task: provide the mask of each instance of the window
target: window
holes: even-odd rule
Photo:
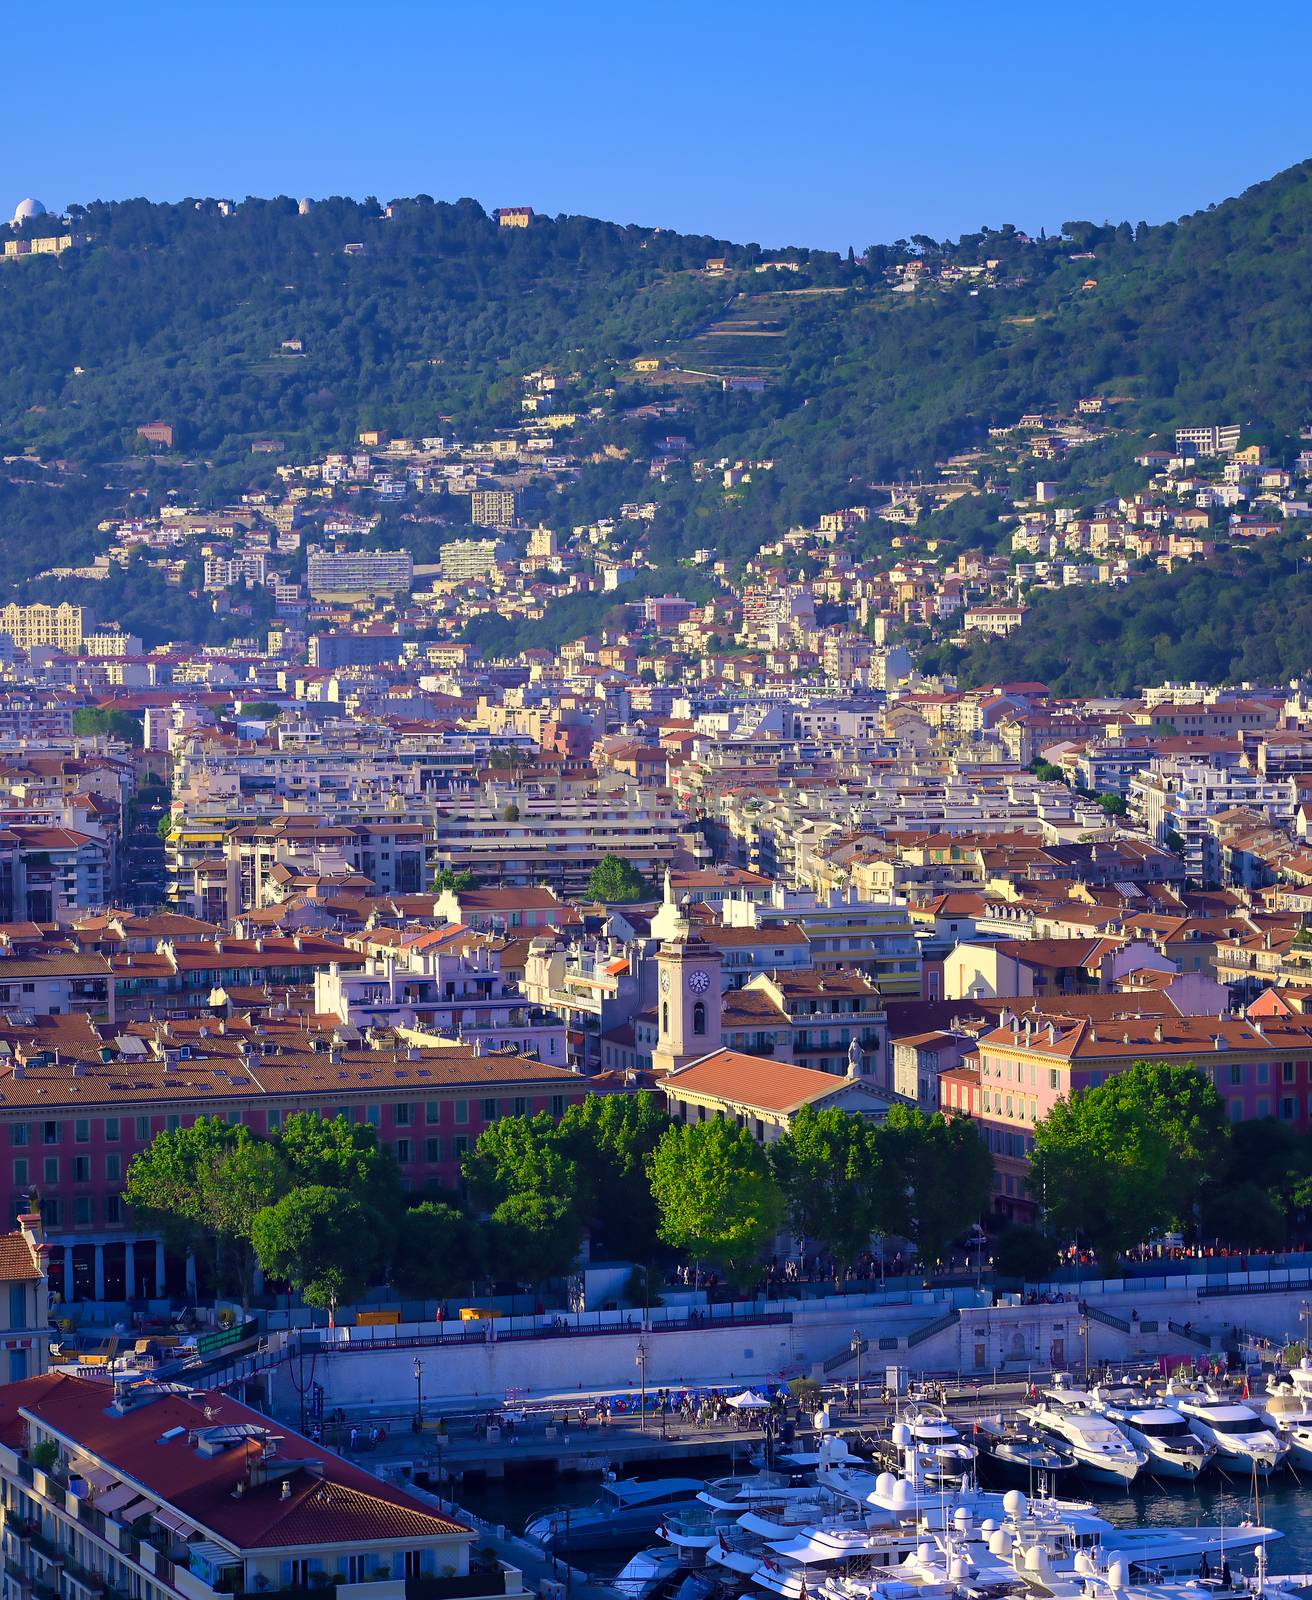
[[[135,1120],[135,1132],[137,1141],[148,1142],[151,1138],[151,1119],[147,1116],[137,1116]]]
[[[15,1283],[10,1285],[9,1306],[9,1325],[11,1329],[22,1329],[28,1326],[27,1307],[27,1289],[25,1284]]]
[[[553,1095],[551,1101],[551,1116],[559,1118],[564,1115],[565,1103],[563,1095]]]
[[[120,1118],[106,1118],[105,1125],[105,1138],[107,1142],[118,1142],[121,1136],[120,1129]]]
[[[457,1124],[466,1124],[469,1120],[469,1105],[467,1100],[457,1100],[454,1104],[454,1119]]]
[[[1295,1080],[1295,1064],[1291,1061],[1282,1062],[1281,1071],[1281,1081],[1285,1084],[1292,1084]]]
[[[57,1121],[50,1120],[43,1123],[43,1142],[47,1145],[56,1145],[60,1143],[62,1138],[62,1125]]]
[[[514,1100],[514,1116],[523,1116],[527,1114],[528,1104],[526,1097],[516,1097]]]
[[[429,1125],[434,1125],[439,1123],[441,1119],[441,1102],[427,1101],[425,1108],[425,1122]]]
[[[1243,1081],[1243,1065],[1240,1063],[1231,1063],[1229,1070],[1229,1081],[1232,1086],[1242,1085]]]
[[[704,1002],[698,1000],[694,1005],[693,1009],[692,1030],[694,1035],[701,1036],[706,1033],[706,1008]],[[822,1030],[821,1045],[828,1045],[828,1030]]]
[[[463,1135],[456,1135],[453,1141],[453,1153],[457,1159],[461,1158],[467,1152],[469,1144],[468,1137]]]
[[[484,1100],[482,1106],[482,1115],[485,1122],[495,1121],[497,1117],[497,1100],[489,1098]]]
[[[1283,1120],[1294,1120],[1297,1115],[1297,1101],[1292,1097],[1282,1097],[1280,1101],[1280,1115]]]
[[[120,1224],[123,1219],[122,1201],[120,1195],[110,1195],[105,1198],[104,1207],[105,1222],[109,1224]]]
[[[410,1103],[398,1103],[393,1106],[393,1118],[394,1126],[401,1127],[407,1127],[411,1125],[411,1119],[412,1107]]]
[[[668,1002],[663,1002],[661,1013],[662,1018],[661,1027],[662,1033],[668,1035],[669,1031],[669,1007]]]
[[[121,1180],[121,1156],[116,1152],[105,1154],[105,1177],[107,1181],[116,1182]]]
[[[181,1124],[181,1120],[180,1115],[176,1114],[167,1115],[166,1122],[166,1126],[168,1133],[179,1131]]]
[[[26,1158],[16,1158],[13,1163],[13,1182],[15,1187],[22,1188],[27,1186],[29,1182],[29,1166]]]
[[[277,1134],[281,1128],[281,1111],[277,1109],[267,1111],[266,1117],[266,1127],[269,1134]]]
[[[59,1157],[46,1157],[43,1164],[44,1182],[48,1184],[59,1184]]]
[[[75,1143],[85,1144],[90,1142],[90,1123],[88,1119],[76,1119],[75,1124]]]
[[[395,1146],[395,1156],[398,1164],[404,1165],[409,1164],[412,1158],[412,1149],[411,1142],[408,1138],[397,1140]]]
[[[63,1205],[62,1198],[55,1196],[43,1196],[41,1208],[43,1221],[53,1227],[63,1226]]]
[[[89,1226],[92,1221],[92,1201],[90,1196],[83,1195],[75,1197],[74,1206],[74,1222],[76,1226]]]
[[[368,1122],[377,1127],[380,1122],[380,1117],[381,1113],[379,1105],[375,1104],[370,1104],[366,1109],[366,1117]]]
[[[425,1162],[431,1165],[440,1163],[441,1158],[441,1143],[439,1138],[431,1137],[425,1140]]]
[[[24,1147],[30,1143],[30,1126],[25,1123],[16,1123],[11,1126],[10,1133],[10,1142],[12,1146]]]
[[[73,1182],[78,1183],[86,1183],[90,1181],[90,1158],[86,1156],[76,1156],[73,1160]]]

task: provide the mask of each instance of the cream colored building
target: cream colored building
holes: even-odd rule
[[[40,646],[54,646],[61,650],[72,652],[79,650],[83,639],[84,614],[82,607],[64,603],[55,606],[39,603],[28,605],[11,603],[0,609],[0,632],[8,634],[13,638],[16,647],[25,650]]]

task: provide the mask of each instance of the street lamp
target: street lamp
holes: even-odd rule
[[[1090,1327],[1088,1318],[1083,1318],[1079,1324],[1078,1331],[1083,1340],[1084,1362],[1084,1376],[1087,1384],[1089,1373],[1089,1341]]]
[[[640,1431],[645,1432],[646,1369],[649,1352],[649,1348],[645,1340],[640,1337],[637,1342],[635,1350],[635,1360],[640,1370],[641,1393],[640,1404]]]
[[[412,1432],[417,1434],[421,1433],[423,1424],[422,1413],[422,1365],[420,1359],[417,1355],[413,1363],[413,1373],[416,1385],[416,1405]]]
[[[859,1419],[862,1409],[862,1383],[861,1358],[865,1345],[858,1330],[854,1330],[851,1342],[850,1348],[856,1359],[856,1413]]]
[[[1303,1346],[1305,1355],[1312,1355],[1312,1305],[1305,1299],[1301,1302],[1300,1321],[1303,1331]]]

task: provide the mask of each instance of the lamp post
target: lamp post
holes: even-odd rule
[[[640,1337],[637,1342],[635,1350],[635,1360],[640,1370],[640,1432],[645,1432],[646,1369],[649,1352],[649,1348],[645,1340]]]
[[[861,1359],[864,1348],[864,1343],[858,1330],[854,1330],[850,1347],[856,1359],[856,1413],[859,1419],[862,1412],[862,1382]]]
[[[1300,1315],[1300,1321],[1303,1331],[1304,1355],[1312,1355],[1312,1305],[1305,1299],[1301,1302]]]
[[[1080,1320],[1078,1331],[1083,1340],[1084,1368],[1084,1377],[1087,1384],[1089,1374],[1089,1341],[1090,1327],[1088,1317]]]
[[[422,1413],[422,1365],[420,1359],[417,1355],[413,1363],[413,1373],[416,1385],[416,1402],[413,1426],[413,1432],[417,1434],[421,1433],[423,1424]]]

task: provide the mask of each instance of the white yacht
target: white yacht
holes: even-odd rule
[[[1289,1461],[1296,1468],[1312,1468],[1312,1394],[1304,1395],[1289,1378],[1268,1377],[1267,1392],[1259,1414],[1260,1420],[1273,1429],[1289,1446]]]
[[[1260,1419],[1256,1411],[1246,1404],[1226,1400],[1209,1387],[1201,1390],[1178,1388],[1173,1383],[1167,1387],[1168,1402],[1181,1413],[1196,1436],[1216,1449],[1215,1463],[1223,1470],[1247,1476],[1255,1472],[1264,1478],[1286,1461],[1290,1450],[1289,1441]]]
[[[966,1441],[939,1407],[927,1407],[909,1415],[892,1427],[893,1445],[899,1449],[913,1448],[926,1458],[928,1479],[935,1482],[959,1482],[973,1472],[978,1455],[977,1446]]]
[[[523,1536],[554,1553],[611,1548],[636,1542],[654,1533],[658,1525],[671,1512],[692,1507],[704,1485],[703,1479],[667,1478],[648,1481],[614,1479],[604,1484],[600,1499],[590,1507],[552,1508],[527,1521]]]
[[[1060,1382],[1042,1393],[1039,1403],[1019,1413],[1041,1429],[1066,1442],[1075,1457],[1077,1472],[1094,1481],[1124,1486],[1132,1482],[1148,1461],[1147,1453],[1129,1440],[1119,1427],[1102,1413],[1094,1399],[1087,1391]]]
[[[1092,1391],[1095,1402],[1133,1445],[1144,1452],[1148,1459],[1144,1470],[1151,1476],[1195,1480],[1217,1453],[1215,1447],[1196,1436],[1186,1418],[1175,1408],[1158,1403],[1134,1387],[1118,1388],[1107,1386]]]

